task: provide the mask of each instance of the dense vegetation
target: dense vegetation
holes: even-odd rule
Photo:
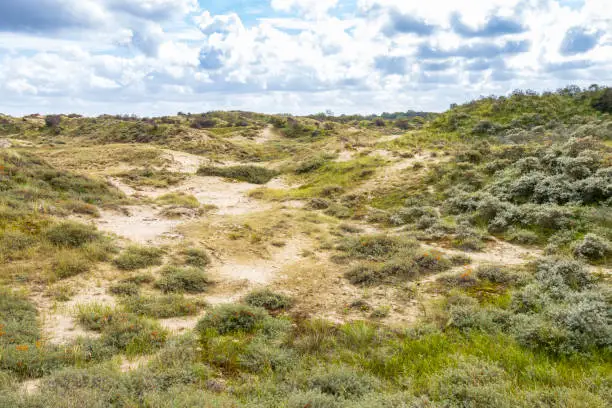
[[[213,112],[160,118],[56,116],[0,119],[0,133],[20,147],[0,150],[0,407],[339,407],[606,407],[612,405],[612,299],[610,289],[612,258],[612,144],[611,89],[594,86],[584,90],[574,87],[543,94],[522,90],[505,97],[484,97],[437,115],[413,112],[367,116],[334,116],[328,113],[302,117],[231,112]],[[105,234],[88,223],[105,210],[133,203],[100,177],[64,167],[106,168],[88,149],[110,148],[112,142],[134,153],[132,169],[121,159],[111,175],[136,188],[174,188],[195,175],[167,168],[160,155],[133,146],[142,143],[206,155],[233,164],[200,166],[196,174],[264,185],[279,175],[292,186],[284,189],[256,188],[244,200],[265,200],[274,210],[232,218],[198,216],[177,245],[135,244]],[[215,269],[232,249],[267,260],[277,251],[291,251],[296,239],[314,242],[284,274],[304,269],[297,282],[333,277],[331,290],[320,285],[293,292],[277,282],[232,298],[232,303],[210,305],[203,299],[217,288]],[[71,282],[77,292],[83,275],[93,281],[109,275],[107,293],[114,298],[75,303],[74,319],[86,336],[59,343],[48,341],[39,285],[52,285],[46,295],[61,303],[76,296],[58,284]],[[142,201],[160,211],[171,207],[198,209],[202,205],[194,195],[171,191]],[[321,290],[330,290],[330,297],[353,293],[334,323],[324,318],[333,304],[317,297],[319,311],[302,307]],[[252,141],[267,126],[275,130],[272,140]],[[177,322],[192,322],[187,330],[169,330]],[[232,282],[231,291],[244,289],[244,282]],[[299,199],[304,208],[282,207]],[[76,150],[70,161],[61,148]]]

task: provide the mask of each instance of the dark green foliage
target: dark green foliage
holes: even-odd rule
[[[222,167],[203,166],[205,167],[199,167],[198,174],[204,176],[212,176],[223,177],[255,184],[265,184],[278,175],[278,172],[261,167],[249,165],[242,166]]]
[[[260,307],[272,312],[286,310],[292,307],[294,302],[290,297],[279,293],[275,293],[268,289],[263,289],[250,292],[244,299],[244,302],[249,305],[255,307]]]
[[[160,265],[162,262],[163,251],[161,249],[150,247],[130,246],[123,251],[113,262],[119,269],[126,270],[135,270],[153,266]]]
[[[247,333],[253,332],[257,326],[261,323],[267,315],[265,309],[244,305],[234,304],[218,306],[210,310],[204,318],[198,322],[197,329],[200,333],[204,333],[209,329],[214,330],[222,335],[232,333],[242,332]]]
[[[154,285],[164,293],[201,293],[205,291],[210,284],[210,281],[206,275],[200,268],[193,267],[166,266],[161,272],[163,277]]]
[[[320,168],[325,165],[328,160],[325,156],[317,156],[303,162],[299,163],[295,170],[295,174],[302,174],[309,173]]]
[[[612,88],[605,88],[600,95],[595,98],[592,103],[593,108],[601,112],[606,113],[612,113]]]

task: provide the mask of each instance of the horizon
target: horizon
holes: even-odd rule
[[[593,83],[612,85],[612,4],[604,0],[556,0],[528,1],[512,0],[474,1],[467,4],[436,0],[421,4],[396,0],[229,0],[221,5],[202,0],[83,0],[25,0],[0,4],[0,111],[12,116],[72,112],[87,116],[106,114],[134,114],[140,116],[167,116],[180,111],[195,112],[238,110],[271,114],[283,112],[301,116],[328,110],[346,115],[408,111],[444,112],[452,103],[464,103],[484,95],[507,95],[515,89],[554,90],[570,84],[586,87]]]

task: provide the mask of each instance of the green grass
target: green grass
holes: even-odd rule
[[[190,300],[181,295],[147,296],[135,295],[137,296],[123,297],[122,303],[127,311],[137,315],[155,318],[166,318],[188,316],[196,315],[200,309],[205,305],[201,302]]]
[[[199,208],[200,204],[198,200],[195,196],[179,192],[177,193],[168,193],[156,198],[155,202],[161,205],[165,205],[181,207],[190,208]]]

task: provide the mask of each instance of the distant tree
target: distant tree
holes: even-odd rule
[[[374,122],[377,127],[382,127],[386,126],[386,124],[385,120],[381,118],[376,118]]]
[[[45,125],[50,128],[57,128],[60,126],[61,122],[61,116],[59,115],[47,115],[45,118]]]
[[[595,98],[592,103],[593,108],[601,112],[606,113],[612,113],[612,88],[606,88],[599,97]]]

